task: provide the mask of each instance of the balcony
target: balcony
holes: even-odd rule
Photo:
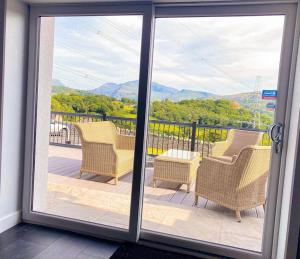
[[[260,251],[264,217],[264,210],[262,206],[242,211],[242,222],[238,223],[235,218],[234,212],[204,198],[199,198],[199,202],[195,206],[195,180],[190,187],[191,192],[187,193],[185,184],[163,181],[158,183],[157,188],[153,188],[153,158],[169,149],[198,151],[201,157],[208,157],[215,142],[226,139],[229,128],[208,126],[195,123],[177,123],[162,121],[149,121],[148,152],[146,163],[144,193],[143,220],[142,227],[148,230],[161,231],[171,235],[175,235],[233,246],[246,249]],[[135,119],[93,115],[66,113],[51,113],[50,133],[49,137],[50,141],[48,161],[48,188],[46,213],[127,229],[129,224],[131,186],[133,174],[130,172],[119,179],[118,185],[114,185],[114,180],[110,177],[86,173],[78,180],[82,158],[81,144],[79,136],[73,125],[74,122],[93,122],[105,120],[113,121],[121,135],[135,135]],[[261,145],[270,145],[270,139],[264,131]]]

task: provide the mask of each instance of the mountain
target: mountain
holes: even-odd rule
[[[124,97],[137,100],[137,81],[128,81],[130,82],[122,83],[123,84],[108,83],[104,84],[101,86],[92,90],[87,91],[93,94],[99,94],[108,96],[120,99]]]
[[[178,101],[190,99],[202,99],[211,98],[215,96],[216,95],[206,92],[200,91],[196,91],[184,89],[181,90],[177,92],[169,98],[173,101]]]
[[[155,83],[157,82],[152,82],[151,89],[151,100],[158,100],[171,99],[171,95],[172,96],[178,92],[178,90],[174,88],[165,86],[161,84]]]
[[[214,96],[213,94],[206,92],[186,90],[186,89],[182,90],[178,90],[174,88],[170,87],[154,82],[153,81],[151,89],[151,100],[160,100],[169,99],[173,101],[178,101],[186,99],[191,99],[206,98]],[[124,97],[137,100],[138,96],[137,97],[138,91],[138,80],[134,80],[136,81],[131,81],[119,84],[107,83],[99,87],[89,91],[90,93],[95,94],[101,94],[106,95],[120,99]]]
[[[56,78],[52,79],[52,86],[66,86],[58,79],[54,79]]]
[[[91,93],[87,92],[88,91],[76,89],[64,86],[53,85],[52,88],[52,94],[57,94],[61,93],[70,94],[87,95],[91,95]]]
[[[105,83],[100,87],[87,91],[93,94],[104,95],[111,96],[115,95],[115,93],[119,90],[120,86],[120,85],[113,83]]]

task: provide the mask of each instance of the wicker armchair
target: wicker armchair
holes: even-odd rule
[[[214,143],[210,156],[217,159],[229,162],[233,161],[239,153],[244,146],[254,145],[258,145],[262,142],[263,132],[241,130],[231,129],[228,132],[228,133],[226,141],[222,141]]]
[[[241,150],[234,162],[227,162],[211,158],[204,158],[201,163],[198,169],[197,174],[195,192],[195,203],[197,206],[198,200],[198,195],[235,211],[237,219],[240,223],[241,220],[240,211],[256,207],[265,204],[265,186],[269,169],[270,153],[271,148],[263,146],[247,146]]]
[[[107,176],[115,178],[115,184],[118,184],[118,178],[133,170],[133,166],[135,142],[135,136],[119,135],[113,122],[105,121],[103,122],[75,123],[74,125],[78,132],[82,143],[82,163],[80,171],[80,178],[83,172]]]

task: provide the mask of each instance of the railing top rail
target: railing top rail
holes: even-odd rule
[[[231,126],[212,125],[209,125],[197,124],[197,128],[202,128],[213,129],[228,130],[232,129],[248,131],[263,132],[268,132],[268,130],[259,129],[247,128],[243,128]]]
[[[164,124],[169,125],[184,126],[191,127],[192,125],[192,123],[186,122],[176,122],[161,120],[149,120],[150,123],[157,124]]]
[[[134,118],[118,117],[119,116],[106,116],[106,119],[109,120],[120,120],[127,121],[136,122],[136,119]]]
[[[83,117],[98,118],[102,119],[106,118],[108,120],[120,120],[127,121],[136,122],[136,118],[127,118],[115,116],[107,116],[92,114],[73,113],[63,112],[51,112],[52,114],[68,116],[74,116],[72,117],[78,116]],[[252,131],[267,132],[267,130],[256,129],[250,128],[243,128],[231,126],[212,125],[208,125],[198,124],[197,122],[196,126],[197,128],[214,129],[222,129],[227,130],[232,129],[243,130]],[[178,126],[192,127],[193,126],[193,122],[178,122],[162,120],[149,120],[150,123],[155,124],[162,124]]]
[[[74,116],[87,117],[102,118],[103,118],[103,115],[91,114],[78,113],[62,112],[51,112],[51,113],[56,115],[71,116],[76,117]]]

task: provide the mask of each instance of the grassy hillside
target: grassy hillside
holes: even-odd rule
[[[163,120],[181,122],[191,122],[196,121],[202,124],[208,125],[231,126],[241,127],[242,126],[251,127],[255,116],[251,110],[238,105],[235,101],[225,100],[207,100],[200,99],[196,100],[187,100],[176,102],[166,100],[152,102],[150,108],[150,113],[151,119]],[[54,111],[91,114],[103,114],[122,117],[132,118],[136,118],[136,101],[126,98],[119,100],[115,98],[102,95],[84,95],[70,92],[72,93],[64,93],[54,94],[52,97],[51,109]],[[261,119],[262,124],[267,125],[271,123],[271,118],[266,115],[262,114]]]
[[[111,97],[100,95],[93,95],[91,94],[87,95],[83,95],[76,93],[59,93],[52,95],[51,103],[51,110],[55,112],[85,113],[86,114],[104,114],[113,116],[130,117],[135,117],[136,109],[136,105],[134,101],[125,98],[121,100],[116,99]]]
[[[261,98],[261,94],[260,92],[254,93],[256,92],[251,92],[249,93],[243,93],[231,95],[221,96],[214,97],[213,99],[224,99],[232,101],[234,101],[247,109],[259,111],[263,114],[267,115],[268,117],[273,118],[274,114],[274,112],[267,109],[266,106],[270,101],[271,100],[262,100]],[[259,100],[259,104],[257,104],[257,100]]]
[[[257,92],[258,93],[253,92],[236,94],[232,95],[219,96],[213,95],[209,93],[199,91],[183,90],[179,90],[155,83],[153,82],[151,92],[151,98],[152,102],[156,101],[160,101],[168,99],[174,102],[178,102],[186,100],[210,99],[217,100],[229,100],[234,102],[247,109],[254,111],[259,111],[263,114],[267,115],[268,117],[273,118],[274,112],[267,109],[266,110],[266,106],[269,101],[261,100],[261,93]],[[131,81],[126,83],[120,84],[108,83],[101,86],[95,89],[87,91],[83,90],[80,90],[64,86],[65,85],[54,85],[52,88],[52,94],[57,94],[61,93],[70,94],[74,94],[86,96],[87,95],[103,95],[115,98],[119,100],[126,98],[131,99],[136,101],[137,97],[137,87],[138,81]],[[257,100],[260,100],[260,107],[257,106]]]

